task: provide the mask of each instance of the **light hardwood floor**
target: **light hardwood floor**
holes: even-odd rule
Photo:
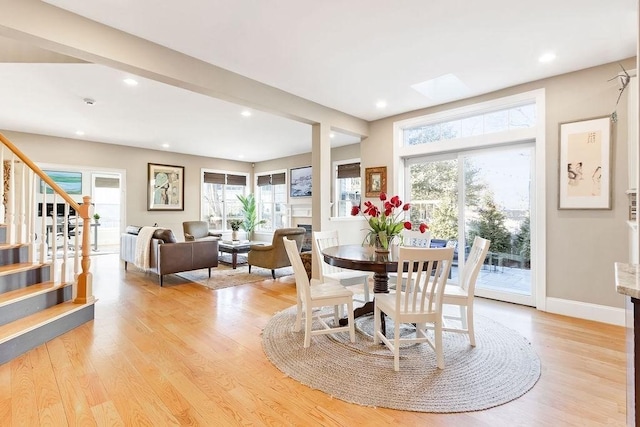
[[[459,414],[427,414],[366,407],[346,403],[300,384],[281,373],[264,356],[261,345],[261,330],[273,313],[294,305],[295,285],[289,277],[213,291],[196,284],[177,285],[160,288],[156,277],[132,270],[126,274],[116,254],[93,257],[94,293],[98,299],[95,320],[0,366],[0,426],[64,426],[68,425],[139,426],[197,425],[202,426],[271,425],[373,426],[377,425],[482,426],[588,426],[625,424],[625,334],[623,328],[539,312],[530,308],[478,299],[476,310],[518,331],[531,341],[542,362],[542,376],[532,390],[517,400],[489,410]]]

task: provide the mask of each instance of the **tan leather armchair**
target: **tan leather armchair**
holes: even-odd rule
[[[204,221],[184,221],[183,224],[183,229],[185,241],[205,240],[216,240],[222,237],[222,233],[216,233],[210,232],[208,227],[208,223]]]
[[[275,269],[292,265],[291,264],[282,240],[285,235],[290,240],[295,240],[298,248],[301,248],[306,230],[297,226],[296,228],[283,228],[275,230],[271,245],[251,245],[247,258],[250,274],[252,265],[268,269],[271,269],[273,279],[275,279]]]

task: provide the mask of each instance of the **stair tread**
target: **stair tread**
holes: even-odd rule
[[[27,262],[23,263],[18,263],[6,265],[0,265],[0,276],[10,274],[17,272],[27,271],[31,269],[35,269],[47,264],[45,264]]]
[[[10,244],[8,243],[0,243],[0,249],[12,248],[16,248],[20,247],[27,246],[27,244],[21,243]]]
[[[71,300],[51,307],[29,316],[25,317],[4,325],[0,326],[0,343],[5,342],[24,333],[32,330],[40,326],[51,322],[66,315],[94,304],[93,302],[84,304],[75,304]]]
[[[62,284],[56,284],[52,281],[48,281],[32,285],[0,294],[0,307],[9,303],[15,301],[27,298],[31,296],[37,295],[53,289],[61,288],[72,285],[70,283]]]

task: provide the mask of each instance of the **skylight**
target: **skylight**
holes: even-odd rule
[[[452,74],[446,74],[436,78],[412,85],[411,87],[432,101],[441,102],[462,98],[470,95],[470,90],[459,78]]]

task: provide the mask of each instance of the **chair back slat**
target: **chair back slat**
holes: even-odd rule
[[[451,266],[454,248],[426,248],[400,247],[398,255],[398,272],[402,271],[406,265],[407,275],[405,290],[396,292],[396,310],[408,314],[418,314],[428,312],[441,311],[443,292]]]
[[[337,273],[343,270],[341,268],[332,266],[324,261],[322,254],[322,250],[326,248],[339,245],[339,239],[337,230],[331,230],[327,231],[317,231],[313,232],[313,240],[316,252],[317,263],[321,277],[321,281],[325,280],[324,275],[329,274]]]
[[[466,260],[460,279],[459,285],[463,289],[472,297],[474,293],[475,283],[481,267],[483,264],[490,246],[491,241],[480,237],[476,236],[469,254]]]
[[[284,246],[294,272],[297,295],[300,300],[304,301],[305,304],[309,304],[311,299],[310,290],[310,283],[305,269],[295,240],[289,240],[287,236],[283,236],[282,239]]]
[[[418,230],[410,230],[404,229],[402,232],[402,245],[405,246],[416,247],[429,248],[431,240],[431,235],[430,231],[425,231],[425,233],[422,233]]]

